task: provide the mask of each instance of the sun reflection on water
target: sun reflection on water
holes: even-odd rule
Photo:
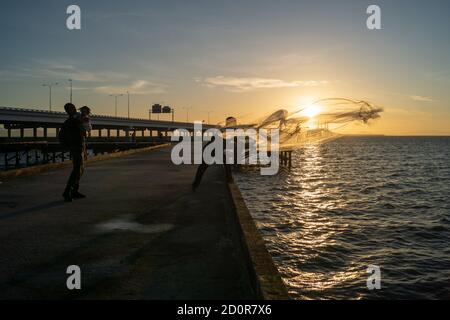
[[[329,175],[329,171],[324,169],[325,160],[322,147],[317,144],[311,144],[297,151],[294,165],[295,169],[287,175],[280,176],[278,184],[284,186],[276,194],[274,201],[272,202],[273,210],[271,214],[277,217],[277,225],[275,229],[271,221],[265,221],[263,215],[259,216],[258,224],[261,229],[267,233],[266,240],[274,245],[273,249],[277,265],[286,282],[295,296],[305,289],[309,294],[298,298],[320,298],[322,291],[353,281],[364,274],[364,270],[359,269],[351,263],[347,264],[323,256],[323,252],[327,251],[340,250],[341,244],[337,239],[349,228],[348,224],[338,220],[332,213],[335,209],[345,209],[346,203],[340,195],[339,186],[333,186],[335,178]],[[280,243],[289,244],[290,248],[288,252],[278,248]],[[321,272],[317,271],[319,264]]]
[[[250,172],[237,173],[235,177],[247,204],[260,229],[277,266],[293,297],[301,299],[354,299],[373,298],[396,299],[436,299],[447,297],[450,292],[448,285],[450,256],[448,250],[450,223],[448,201],[450,174],[448,159],[450,152],[448,138],[365,138],[347,137],[319,145],[307,145],[293,153],[293,170],[269,177]],[[372,264],[379,265],[383,271],[383,290],[367,290],[367,267]]]
[[[338,223],[326,210],[346,207],[344,202],[338,197],[331,196],[326,183],[330,178],[323,169],[323,161],[320,145],[314,144],[304,147],[301,162],[297,163],[298,173],[291,178],[299,187],[298,202],[308,201],[308,207],[300,204],[296,216],[302,226],[298,233],[293,233],[288,241],[294,243],[296,247],[305,248],[298,256],[300,265],[317,262],[322,264],[322,269],[329,272],[310,272],[306,270],[285,270],[292,276],[286,281],[294,288],[308,287],[308,291],[320,291],[341,285],[342,282],[351,281],[361,276],[361,270],[355,270],[351,265],[339,270],[333,270],[334,261],[321,259],[319,255],[323,250],[337,245],[336,238],[349,226]]]

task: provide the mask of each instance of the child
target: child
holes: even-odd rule
[[[79,109],[80,113],[79,116],[81,123],[81,127],[84,131],[86,136],[92,129],[92,126],[90,118],[90,113],[91,111],[89,107],[85,106],[83,106],[83,107]]]

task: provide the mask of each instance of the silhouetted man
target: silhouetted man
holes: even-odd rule
[[[226,139],[222,137],[214,136],[210,141],[203,145],[202,150],[202,163],[198,166],[194,180],[192,184],[192,189],[194,193],[199,186],[201,182],[203,176],[206,171],[210,165],[205,162],[203,155],[205,148],[211,144],[217,139],[221,139],[223,146],[223,161],[227,182],[232,182],[231,166],[227,162],[226,156],[224,151],[227,150],[227,146]],[[237,138],[233,138],[234,140],[233,148],[234,152],[234,164],[238,163],[237,162]],[[215,150],[213,150],[211,154],[212,157],[215,157]]]
[[[69,117],[64,123],[60,133],[60,140],[70,151],[73,164],[73,168],[68,180],[63,196],[66,202],[70,202],[74,199],[86,198],[86,196],[78,192],[79,186],[79,182],[84,170],[84,165],[86,150],[85,137],[80,116],[77,113],[76,107],[72,103],[68,103],[63,107],[69,116]]]

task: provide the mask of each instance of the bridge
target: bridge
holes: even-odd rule
[[[67,114],[63,112],[47,111],[7,107],[0,107],[0,123],[7,132],[7,137],[0,137],[0,169],[6,170],[19,168],[32,165],[63,162],[70,159],[70,154],[60,144],[57,138],[58,133],[63,123],[67,118]],[[142,119],[96,115],[91,115],[93,130],[89,132],[88,147],[91,155],[110,153],[132,149],[145,148],[158,144],[170,142],[170,137],[177,129],[186,129],[192,136],[194,131],[194,123]],[[291,166],[291,151],[281,151],[280,158],[282,165]],[[203,130],[218,127],[215,125],[203,124]]]
[[[131,132],[134,136],[139,131],[143,137],[148,130],[149,136],[167,136],[172,132],[178,129],[185,129],[193,133],[194,127],[194,123],[152,120],[109,116],[101,115],[92,115],[91,118],[94,132],[95,130],[98,137],[102,137],[105,132],[107,137],[111,137],[111,131],[115,131],[115,136],[119,137],[121,132],[125,132],[125,136],[128,136]],[[42,129],[44,138],[48,138],[48,129],[55,129],[56,133],[67,118],[67,114],[63,112],[47,111],[40,110],[9,107],[0,107],[0,122],[7,131],[8,138],[13,138],[13,130],[17,130],[21,139],[25,137],[25,129],[33,129],[32,138],[38,138],[38,128]],[[205,124],[202,128],[207,129],[216,127],[217,126]]]
[[[5,170],[34,165],[61,162],[70,159],[70,154],[59,143],[57,136],[62,124],[67,118],[67,114],[63,112],[45,111],[41,110],[6,107],[0,107],[0,123],[6,131],[6,136],[0,137],[0,168]],[[132,149],[145,148],[170,141],[170,136],[178,129],[184,129],[193,135],[194,123],[153,120],[97,115],[91,115],[93,129],[89,134],[88,144],[91,155],[110,153]],[[217,126],[204,124],[202,129],[206,130]]]

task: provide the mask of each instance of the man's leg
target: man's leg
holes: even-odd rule
[[[82,153],[81,151],[77,149],[73,149],[71,152],[73,168],[68,180],[63,196],[66,201],[72,201],[72,198],[74,194],[74,191],[77,191],[79,187],[79,182],[82,171],[83,164],[83,160]]]
[[[77,199],[84,198],[87,197],[79,192],[79,185],[82,174],[83,175],[84,171],[85,155],[83,150],[79,151],[81,152],[77,152],[74,163],[74,172],[75,170],[74,181],[72,187],[72,195],[73,199]]]
[[[69,202],[72,201],[72,191],[75,184],[77,180],[77,177],[79,173],[79,161],[77,156],[77,152],[72,151],[71,149],[72,165],[72,170],[67,182],[65,190],[63,194],[64,199]]]
[[[197,170],[195,178],[193,183],[192,184],[193,191],[195,191],[198,186],[199,186],[203,175],[209,166],[206,163],[202,162],[204,163],[200,164]]]

